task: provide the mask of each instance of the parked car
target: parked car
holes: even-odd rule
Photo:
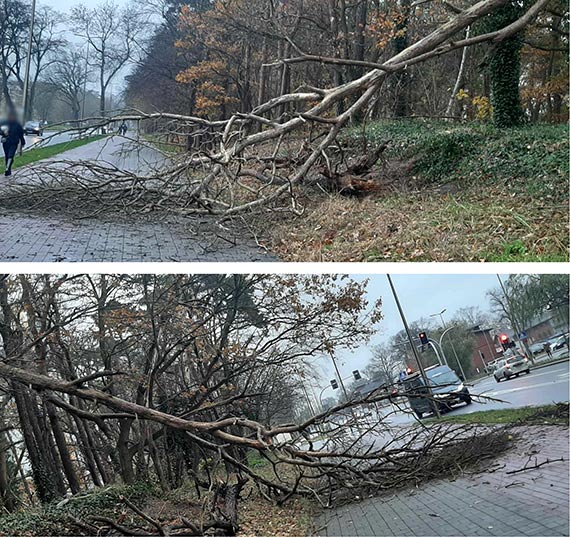
[[[29,121],[25,123],[24,128],[24,132],[26,135],[30,135],[43,136],[43,128],[41,123],[37,121]]]
[[[568,341],[567,336],[563,335],[557,338],[553,341],[551,343],[551,348],[553,351],[561,349],[566,346],[568,345]]]
[[[494,377],[496,381],[507,380],[514,376],[518,377],[521,373],[530,374],[530,361],[521,354],[516,354],[512,356],[499,361],[497,369],[494,373]]]
[[[434,412],[436,407],[441,411],[449,410],[452,405],[462,403],[471,404],[472,400],[468,389],[463,383],[455,371],[447,366],[434,366],[425,370],[426,374],[431,390],[433,396],[433,400],[427,397],[428,389],[419,373],[412,374],[402,381],[403,386],[410,405],[420,420],[426,412],[427,413]]]
[[[535,343],[530,346],[530,350],[533,356],[536,356],[544,352],[544,343],[542,342],[538,342],[540,343]]]

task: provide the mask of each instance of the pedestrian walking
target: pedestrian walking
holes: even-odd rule
[[[19,145],[23,148],[25,145],[24,130],[17,117],[16,112],[10,112],[6,121],[0,123],[1,138],[5,159],[5,176],[7,177],[11,175],[12,171],[12,167]]]
[[[552,358],[553,356],[550,343],[546,342],[543,346],[544,351],[545,351],[549,358]]]

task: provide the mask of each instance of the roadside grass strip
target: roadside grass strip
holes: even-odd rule
[[[39,161],[53,157],[59,154],[96,141],[105,137],[102,135],[85,138],[72,140],[43,147],[33,148],[23,152],[21,156],[17,156],[14,162],[14,169],[24,167]]]

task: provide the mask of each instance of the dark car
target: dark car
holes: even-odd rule
[[[40,122],[34,121],[29,121],[25,123],[24,128],[24,133],[27,135],[43,136],[43,130],[42,125]]]
[[[421,420],[425,413],[434,413],[436,406],[439,411],[449,410],[453,405],[462,403],[471,404],[472,400],[468,389],[456,373],[456,372],[447,366],[442,365],[426,369],[426,373],[433,397],[432,401],[427,395],[428,390],[420,374],[416,373],[410,375],[402,381],[407,396],[412,409]]]

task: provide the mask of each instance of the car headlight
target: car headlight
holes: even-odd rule
[[[448,397],[449,394],[434,394],[433,396],[438,399]]]
[[[459,392],[464,390],[464,384],[463,383],[459,385],[458,386],[454,391],[456,392]]]

